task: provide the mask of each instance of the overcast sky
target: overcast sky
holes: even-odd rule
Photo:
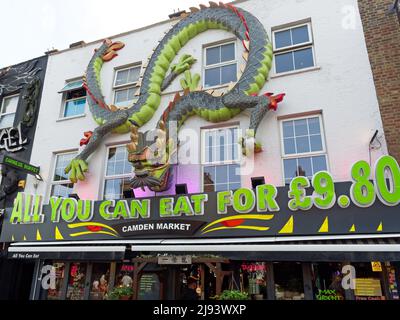
[[[148,25],[168,18],[168,15],[178,9],[187,9],[192,6],[197,6],[203,1],[199,0],[73,0],[0,0],[0,28],[1,32],[0,59],[0,68],[21,62],[42,55],[46,51],[53,48],[64,49],[72,43],[82,40],[86,42],[105,38],[109,36]]]

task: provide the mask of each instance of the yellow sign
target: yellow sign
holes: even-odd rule
[[[378,262],[374,261],[376,262],[371,262],[372,267],[372,271],[375,272],[382,272],[382,267],[381,262]]]
[[[381,283],[379,279],[365,278],[359,278],[354,282],[356,282],[355,295],[358,296],[378,297],[382,296],[382,294]]]

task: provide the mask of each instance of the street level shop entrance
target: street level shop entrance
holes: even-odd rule
[[[107,246],[92,245],[84,247],[55,245],[47,247],[35,246],[28,247],[24,244],[10,246],[9,259],[29,259],[35,262],[35,271],[30,299],[73,300],[133,299],[144,300],[172,300],[181,299],[190,282],[196,285],[192,287],[198,300],[218,299],[219,295],[225,291],[239,290],[253,300],[399,300],[400,267],[400,238],[378,238],[374,239],[334,240],[261,244],[241,244],[161,245]],[[53,287],[45,287],[50,271],[54,272],[55,279]],[[342,282],[347,279],[356,280],[354,288],[344,288]]]

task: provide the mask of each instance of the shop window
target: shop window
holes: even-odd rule
[[[314,174],[320,171],[327,170],[327,157],[321,118],[320,116],[315,116],[317,117],[294,119],[295,120],[282,121],[281,127],[282,133],[282,148],[284,173],[285,183],[288,184],[295,176],[305,176],[311,179]]]
[[[223,85],[228,83],[237,81],[237,73],[236,50],[236,44],[233,42],[225,44],[205,48],[204,59],[205,63],[204,70],[204,87],[211,87]]]
[[[313,280],[314,290],[314,299],[322,301],[328,301],[345,300],[345,291],[342,285],[342,264],[338,263],[315,263],[311,265],[312,269]]]
[[[277,74],[283,73],[314,67],[315,65],[314,51],[313,38],[311,30],[311,26],[310,22],[305,24],[288,28],[275,30],[272,32],[273,36],[275,59],[275,70]]]
[[[92,271],[92,277],[90,293],[90,300],[103,300],[106,298],[109,291],[110,268],[110,264],[105,263],[101,264],[102,263],[93,264]]]
[[[355,271],[356,275],[354,295],[356,300],[386,300],[385,290],[384,289],[385,285],[383,279],[384,277],[383,270],[378,272],[373,271],[371,262],[366,263],[352,263],[351,265],[355,267]]]
[[[267,264],[264,262],[245,262],[241,264],[240,273],[240,292],[247,292],[250,298],[254,300],[262,300],[267,299]]]
[[[304,293],[303,274],[302,267],[301,263],[273,263],[274,270],[275,284],[275,294],[277,300],[304,300],[305,296]]]
[[[131,189],[130,182],[132,175],[133,170],[132,166],[128,160],[128,153],[125,145],[121,146],[112,147],[108,148],[108,154],[105,177],[104,190],[104,200],[124,199],[124,194],[128,194]]]
[[[116,70],[114,82],[114,105],[121,107],[128,107],[132,105],[136,101],[135,94],[138,89],[137,87],[139,79],[141,67],[140,65],[126,68],[122,68],[118,70]]]
[[[19,100],[19,93],[18,95],[8,96],[9,97],[4,97],[2,103],[0,117],[0,129],[9,128],[13,126],[14,122],[15,115],[16,113]]]
[[[56,157],[54,172],[51,184],[51,189],[50,196],[67,198],[66,197],[73,193],[73,189],[74,185],[70,181],[67,174],[65,173],[65,169],[69,164],[71,160],[77,156],[77,152],[68,152],[70,153],[57,154]]]
[[[66,118],[79,116],[85,114],[86,102],[86,91],[83,87],[83,80],[68,82],[64,88],[59,92],[63,94],[63,108],[61,118]]]
[[[155,273],[146,273],[141,276],[139,283],[138,294],[138,300],[160,300],[161,294],[161,286],[159,276]]]
[[[202,274],[201,269],[205,267],[198,264],[193,264],[179,267],[179,284],[177,297],[181,300],[198,300],[203,297],[211,298],[206,294],[209,294],[211,288],[215,287],[215,283],[210,284],[210,280],[207,280],[207,274],[208,273],[204,272],[204,279],[201,278]],[[202,282],[204,281],[205,288],[202,287]],[[208,279],[212,278],[214,281],[214,276],[208,277]]]
[[[132,287],[133,283],[134,269],[134,265],[132,264],[117,264],[115,282],[115,286],[118,287]]]
[[[226,127],[228,128],[208,129],[202,130],[202,150],[203,188],[204,192],[215,192],[227,190],[235,190],[241,188],[240,163],[240,147],[238,141],[239,127]]]
[[[55,272],[55,288],[53,289],[49,289],[43,294],[45,295],[44,299],[51,300],[62,300],[63,289],[63,285],[65,276],[66,268],[65,263],[60,263],[56,262],[52,264]]]
[[[85,287],[87,267],[87,263],[71,263],[69,274],[68,284],[67,289],[66,300],[84,300]]]

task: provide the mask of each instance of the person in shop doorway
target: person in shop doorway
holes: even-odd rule
[[[196,292],[197,285],[197,281],[195,279],[191,278],[189,278],[187,284],[187,288],[184,289],[183,294],[181,300],[198,300],[199,297],[198,296]]]

